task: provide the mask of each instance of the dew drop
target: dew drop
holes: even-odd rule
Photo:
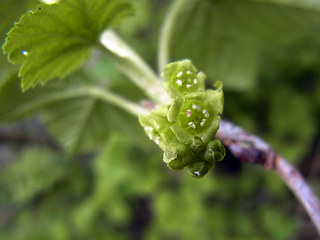
[[[192,84],[187,84],[186,87],[188,88],[192,88]]]
[[[200,172],[199,171],[195,171],[194,174],[196,176],[200,176]]]
[[[27,51],[23,50],[22,53],[23,55],[27,56],[29,53]]]

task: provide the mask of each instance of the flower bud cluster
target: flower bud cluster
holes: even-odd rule
[[[223,109],[223,100],[222,83],[217,81],[214,85],[215,90],[205,90],[205,75],[197,70],[193,65],[189,59],[177,62],[171,63],[166,66],[163,72],[162,77],[167,80],[164,85],[166,90],[172,99],[171,105],[161,106],[151,112],[150,115],[141,115],[139,118],[140,122],[149,138],[155,142],[164,152],[163,159],[169,168],[175,170],[180,170],[186,168],[189,173],[195,177],[203,177],[208,171],[214,167],[216,161],[221,161],[225,155],[225,148],[219,140],[214,138],[219,126]]]

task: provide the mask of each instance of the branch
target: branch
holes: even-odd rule
[[[114,32],[111,30],[107,30],[102,34],[100,38],[101,48],[116,64],[119,70],[123,73],[135,84],[143,91],[145,92],[148,97],[157,103],[167,103],[171,100],[164,90],[162,86],[162,81],[143,59],[123,40]]]
[[[260,164],[269,170],[274,170],[284,181],[296,196],[303,206],[309,215],[319,235],[320,235],[320,202],[306,181],[294,166],[293,166],[285,159],[273,150],[269,145],[259,138],[246,132],[241,128],[223,119],[220,124],[220,128],[216,136],[218,138],[228,147],[235,157],[242,161],[253,164]]]

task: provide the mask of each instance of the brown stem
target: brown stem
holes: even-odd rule
[[[320,204],[319,200],[303,177],[302,176],[297,169],[281,156],[274,151],[270,146],[258,137],[246,132],[241,128],[228,121],[222,120],[220,124],[220,128],[216,136],[218,138],[228,147],[235,157],[242,161],[253,164],[262,164],[266,169],[273,170],[279,174],[280,176],[296,196],[303,206],[309,215],[319,235],[320,235]]]

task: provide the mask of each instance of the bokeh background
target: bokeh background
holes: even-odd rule
[[[18,66],[11,66],[4,55],[0,58],[0,239],[64,240],[75,239],[213,239],[222,240],[273,239],[314,240],[319,238],[303,208],[276,174],[261,167],[241,163],[228,152],[224,161],[218,163],[215,169],[202,179],[194,179],[185,172],[169,171],[162,161],[162,153],[144,134],[136,119],[114,107],[80,99],[62,102],[12,117],[9,112],[20,108],[21,96],[17,74]],[[225,100],[225,110],[223,117],[260,136],[299,169],[319,196],[320,192],[320,31],[320,5],[319,1],[267,0],[263,1],[245,0],[208,0],[196,1],[190,0],[178,17],[171,46],[173,60],[189,57],[199,69],[208,75],[209,87],[215,79],[224,82]],[[156,69],[157,47],[162,22],[172,2],[168,0],[134,0],[135,14],[123,22],[118,29],[119,34]],[[118,72],[111,61],[99,52],[95,52],[82,70],[65,80],[70,83],[79,81],[99,83],[135,102],[145,98],[144,94]],[[0,37],[3,42],[5,35],[22,14],[36,6],[40,2],[33,0],[0,0]],[[91,134],[92,125],[102,132]],[[32,99],[35,89],[25,95]],[[57,87],[65,87],[60,81]]]

